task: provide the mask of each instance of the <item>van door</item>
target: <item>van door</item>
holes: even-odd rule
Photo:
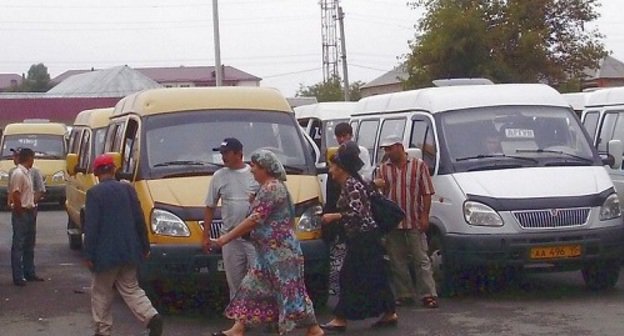
[[[134,118],[128,118],[118,122],[113,122],[109,128],[107,136],[106,146],[109,151],[119,152],[121,155],[121,166],[118,172],[119,177],[131,181],[135,181],[138,169],[139,151],[139,121]]]
[[[355,134],[355,141],[361,146],[365,147],[369,152],[371,159],[370,165],[374,165],[377,151],[378,151],[377,145],[377,133],[380,123],[379,119],[369,119],[360,121],[360,123],[357,134]]]
[[[607,154],[607,145],[610,140],[619,140],[624,142],[624,110],[618,109],[616,110],[609,110],[605,111],[602,117],[602,121],[598,123],[597,136],[595,142],[598,153],[601,157],[605,157]],[[608,166],[605,166],[612,180],[618,194],[620,200],[620,204],[624,204],[624,173],[623,166],[617,169],[613,169]],[[585,125],[589,126],[592,116],[591,114],[585,116],[585,120],[589,122]]]
[[[430,117],[422,114],[417,114],[412,117],[412,123],[411,132],[408,144],[409,148],[417,148],[421,150],[422,154],[422,158],[429,168],[429,173],[433,176],[437,171],[436,169],[438,153],[434,131],[433,123]]]

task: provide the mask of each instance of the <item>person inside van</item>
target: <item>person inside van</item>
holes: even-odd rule
[[[484,146],[485,152],[484,154],[492,154],[503,153],[501,143],[497,134],[487,134],[483,139]]]

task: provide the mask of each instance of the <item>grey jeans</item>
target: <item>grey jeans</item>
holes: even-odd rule
[[[229,291],[230,299],[233,298],[247,272],[256,260],[256,253],[255,248],[252,243],[242,238],[238,238],[230,242],[222,247],[222,252],[223,260]]]
[[[416,297],[437,296],[436,288],[432,270],[430,258],[427,253],[428,247],[426,235],[415,229],[409,230],[403,230],[395,229],[386,236],[386,248],[390,261],[392,280],[396,299],[403,299]],[[416,279],[412,279],[410,268],[414,270]],[[416,288],[412,285],[416,282]]]

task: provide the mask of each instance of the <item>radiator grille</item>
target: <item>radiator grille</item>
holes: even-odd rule
[[[221,231],[223,224],[222,220],[213,220],[210,226],[210,236],[212,239],[216,239],[220,237]],[[203,231],[204,229],[205,231],[204,221],[199,221],[199,224]]]
[[[587,222],[590,211],[590,208],[568,208],[564,209],[547,209],[537,210],[515,211],[512,212],[515,217],[523,228],[534,228],[538,229],[545,228],[556,228],[578,226],[583,225]]]

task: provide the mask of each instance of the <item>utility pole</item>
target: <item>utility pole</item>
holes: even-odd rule
[[[341,6],[338,6],[338,17],[340,32],[341,54],[342,65],[343,69],[343,81],[344,101],[349,101],[350,99],[349,85],[348,74],[348,69],[346,47],[346,41],[344,27],[344,13]]]
[[[322,45],[323,78],[324,83],[339,76],[338,67],[338,52],[337,43],[336,20],[337,15],[336,10],[338,6],[338,0],[320,0],[319,2],[321,6],[321,23]]]
[[[220,50],[220,42],[219,25],[218,4],[218,0],[212,0],[213,8],[213,31],[214,35],[215,55],[215,66],[216,86],[223,86],[223,71],[221,63]]]

